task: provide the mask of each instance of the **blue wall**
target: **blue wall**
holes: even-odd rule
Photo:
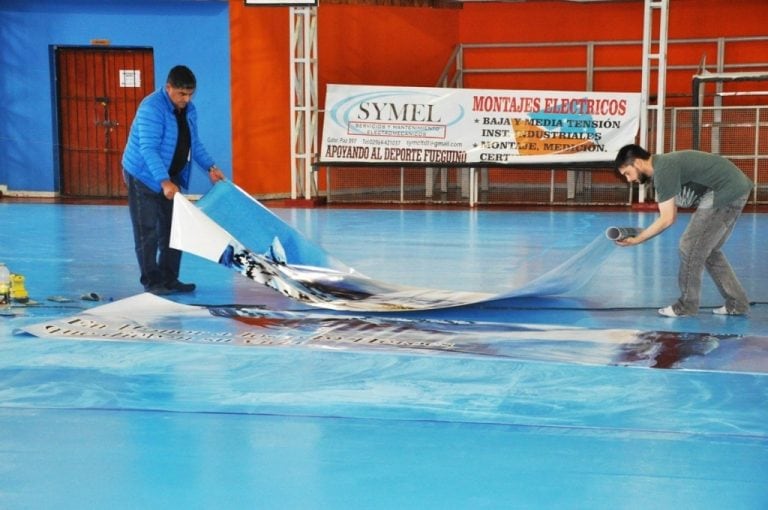
[[[89,45],[92,39],[108,39],[113,47],[128,46],[150,47],[154,50],[155,84],[159,87],[164,83],[168,70],[175,64],[185,64],[195,72],[199,84],[193,101],[198,107],[202,139],[219,166],[231,177],[232,152],[230,82],[229,21],[228,5],[226,1],[176,0],[1,0],[0,5],[0,185],[7,185],[10,193],[17,191],[47,194],[58,191],[58,170],[54,118],[54,80],[51,58],[51,45]],[[194,171],[189,192],[202,193],[210,186],[207,178],[201,171]]]

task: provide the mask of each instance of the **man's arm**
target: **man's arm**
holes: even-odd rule
[[[635,237],[631,237],[620,241],[615,241],[622,246],[627,246],[636,245],[646,241],[656,236],[668,228],[676,221],[677,213],[677,207],[674,196],[666,201],[658,204],[659,212],[660,213],[656,220],[648,227]]]
[[[138,110],[134,121],[137,125],[139,136],[139,150],[149,171],[156,182],[161,184],[163,180],[168,179],[168,169],[163,161],[161,153],[162,149],[164,126],[164,118],[162,110],[156,99],[142,104]]]

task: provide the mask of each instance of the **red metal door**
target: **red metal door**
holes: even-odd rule
[[[141,100],[154,90],[153,54],[151,49],[89,48],[55,48],[59,126],[59,147],[61,186],[61,195],[71,197],[125,197],[127,193],[122,175],[121,160],[131,123]]]

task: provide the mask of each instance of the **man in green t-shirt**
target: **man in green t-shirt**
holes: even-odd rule
[[[660,215],[655,221],[636,236],[617,241],[618,245],[627,246],[639,244],[661,233],[676,221],[678,207],[696,208],[679,242],[680,262],[678,279],[681,295],[677,302],[658,311],[662,316],[675,317],[697,314],[699,308],[703,270],[707,270],[725,301],[725,306],[714,309],[713,313],[725,315],[747,315],[749,307],[747,295],[721,249],[728,238],[747,201],[753,187],[752,183],[738,167],[724,157],[704,152],[690,150],[653,155],[638,145],[630,144],[620,149],[615,160],[615,168],[629,182],[645,183],[652,177]]]

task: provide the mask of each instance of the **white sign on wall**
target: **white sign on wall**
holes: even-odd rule
[[[532,163],[564,163],[612,161],[622,145],[634,142],[640,123],[640,93],[624,93],[555,91],[522,91],[342,85],[327,85],[320,163],[409,164],[415,166],[498,166]]]
[[[120,87],[129,88],[137,88],[141,87],[141,70],[125,70],[121,69],[119,72],[119,81]]]

